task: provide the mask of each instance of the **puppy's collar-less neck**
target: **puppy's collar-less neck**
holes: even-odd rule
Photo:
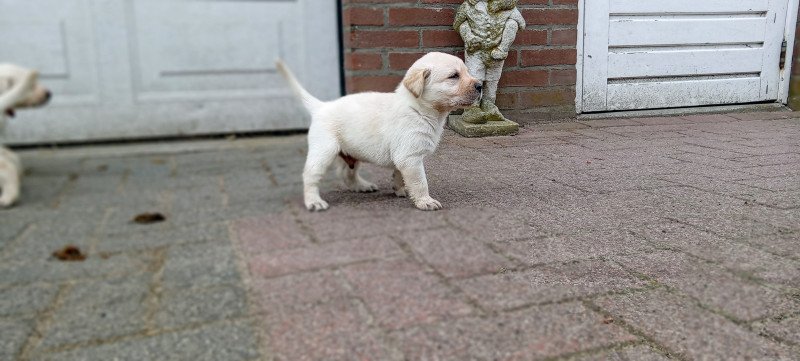
[[[424,114],[419,110],[416,108],[412,106],[409,107],[417,114],[424,119],[425,119],[428,124],[432,127],[434,131],[436,130],[436,126],[440,124],[441,123],[443,123],[441,119],[436,118],[430,115]]]

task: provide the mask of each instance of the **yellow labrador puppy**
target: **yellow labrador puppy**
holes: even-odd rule
[[[7,117],[14,117],[15,109],[45,105],[51,97],[51,92],[37,83],[38,72],[10,64],[0,64],[0,132],[3,131]],[[19,198],[22,167],[18,156],[5,147],[0,147],[0,207],[9,207]]]
[[[438,210],[443,206],[430,196],[423,162],[438,146],[447,117],[451,111],[471,105],[481,98],[481,82],[471,76],[462,60],[449,54],[433,52],[425,55],[413,64],[396,90],[391,93],[368,92],[351,95],[329,102],[322,102],[307,92],[283,63],[278,60],[277,67],[312,116],[308,137],[309,150],[303,174],[305,207],[311,211],[328,210],[329,204],[321,198],[318,185],[329,166],[333,163],[346,185],[352,190],[360,192],[376,192],[377,186],[361,177],[358,172],[361,162],[367,162],[394,169],[394,191],[397,196],[409,196],[417,208],[424,210]]]

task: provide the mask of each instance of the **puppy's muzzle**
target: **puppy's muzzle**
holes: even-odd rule
[[[475,98],[473,102],[473,104],[481,101],[483,94],[482,89],[483,91],[483,86],[481,82],[480,81],[476,81],[474,85],[475,93]]]

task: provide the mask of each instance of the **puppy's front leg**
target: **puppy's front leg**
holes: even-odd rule
[[[429,211],[442,209],[442,204],[430,196],[424,166],[422,158],[404,162],[404,164],[397,166],[403,177],[405,185],[410,197],[418,209]]]
[[[20,193],[20,176],[17,169],[11,169],[0,175],[0,207],[4,208],[13,205],[19,197]]]

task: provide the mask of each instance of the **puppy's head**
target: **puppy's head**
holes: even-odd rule
[[[450,111],[471,106],[481,97],[482,83],[470,75],[466,66],[460,58],[444,53],[433,52],[427,54],[415,62],[407,72],[402,82],[402,86],[416,98],[420,103],[425,104],[439,111]]]
[[[0,92],[8,92],[12,90],[16,87],[21,87],[21,93],[11,105],[8,109],[0,109],[8,116],[13,117],[16,109],[42,106],[48,103],[53,94],[46,88],[38,83],[38,72],[25,69],[20,69],[14,74],[4,74],[0,75]]]

